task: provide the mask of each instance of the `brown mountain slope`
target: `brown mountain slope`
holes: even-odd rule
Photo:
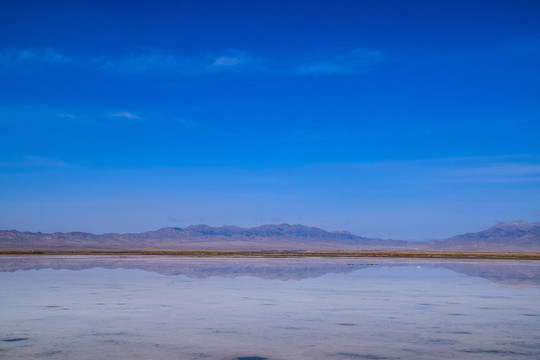
[[[54,233],[50,234],[12,231],[0,231],[0,250],[309,250],[313,249],[324,250],[392,248],[399,248],[407,245],[406,241],[372,239],[362,237],[345,232],[329,232],[318,228],[299,225],[280,224],[282,225],[266,225],[250,228],[243,228],[234,226],[212,227],[205,225],[194,225],[183,228],[175,228],[171,227],[141,233],[111,234],[96,235],[88,233],[73,232],[69,233]]]
[[[501,222],[486,230],[474,233],[470,233],[459,235],[443,240],[430,242],[430,246],[435,249],[448,250],[488,251],[492,250],[499,251],[540,251],[540,222],[529,223],[519,220],[509,222]]]
[[[98,235],[82,232],[58,233],[53,234],[11,231],[0,231],[0,251],[27,250],[207,250],[324,250],[328,251],[349,250],[385,250],[392,251],[401,250],[507,252],[540,252],[540,223],[528,223],[521,221],[500,223],[484,231],[459,235],[448,239],[428,242],[413,242],[367,238],[355,235],[344,231],[330,232],[314,227],[284,224],[276,225],[266,225],[250,228],[243,228],[235,226],[212,227],[205,225],[194,225],[183,228],[171,227],[141,233],[109,234]]]

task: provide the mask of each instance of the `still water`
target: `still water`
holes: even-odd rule
[[[220,360],[309,359],[540,359],[540,263],[532,261],[397,260],[368,258],[340,259],[190,258],[158,256],[0,256],[0,359],[216,359]]]

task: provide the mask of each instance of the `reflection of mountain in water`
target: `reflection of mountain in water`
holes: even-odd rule
[[[94,268],[115,269],[130,269],[148,271],[164,275],[183,275],[193,278],[250,276],[271,280],[297,280],[319,277],[329,273],[344,274],[376,266],[429,266],[445,268],[465,275],[481,277],[503,286],[521,289],[532,287],[540,289],[540,264],[530,261],[471,261],[396,259],[350,258],[344,259],[303,258],[285,259],[259,258],[189,258],[185,257],[103,256],[2,256],[0,263],[0,272],[10,272],[20,270],[54,269],[81,270]]]
[[[321,259],[279,259],[257,258],[215,258],[141,257],[81,256],[74,257],[70,256],[16,256],[12,257],[4,257],[0,263],[0,271],[9,271],[39,269],[57,269],[82,270],[94,268],[117,269],[134,269],[154,272],[164,275],[183,275],[193,278],[205,278],[213,276],[224,277],[251,276],[271,280],[298,280],[319,277],[329,273],[345,274],[373,264],[361,264],[357,261],[321,261]],[[366,263],[370,259],[365,259]]]
[[[540,288],[540,264],[516,261],[509,262],[503,261],[496,261],[494,262],[480,262],[470,263],[466,262],[454,263],[445,263],[440,265],[436,265],[465,275],[481,277],[493,282],[501,286],[519,289],[534,288]]]

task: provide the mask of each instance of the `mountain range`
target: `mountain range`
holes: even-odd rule
[[[423,242],[361,237],[345,231],[330,232],[319,228],[300,225],[274,224],[248,228],[233,226],[212,227],[207,225],[192,225],[184,228],[170,227],[139,233],[109,233],[100,235],[82,232],[55,233],[23,232],[12,230],[0,231],[0,251],[57,250],[123,250],[127,251],[140,250],[194,250],[251,251],[258,250],[339,251],[343,250],[434,251],[522,252],[540,252],[540,222],[530,223],[518,220],[510,222],[501,222],[490,228],[479,232],[458,235],[447,239]]]

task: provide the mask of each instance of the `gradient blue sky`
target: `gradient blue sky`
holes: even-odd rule
[[[297,223],[385,238],[418,239],[440,238],[468,231],[478,231],[504,220],[540,221],[540,3],[536,1],[190,1],[3,1],[0,13],[0,228],[32,231],[132,232],[193,224],[256,226],[265,223]]]

